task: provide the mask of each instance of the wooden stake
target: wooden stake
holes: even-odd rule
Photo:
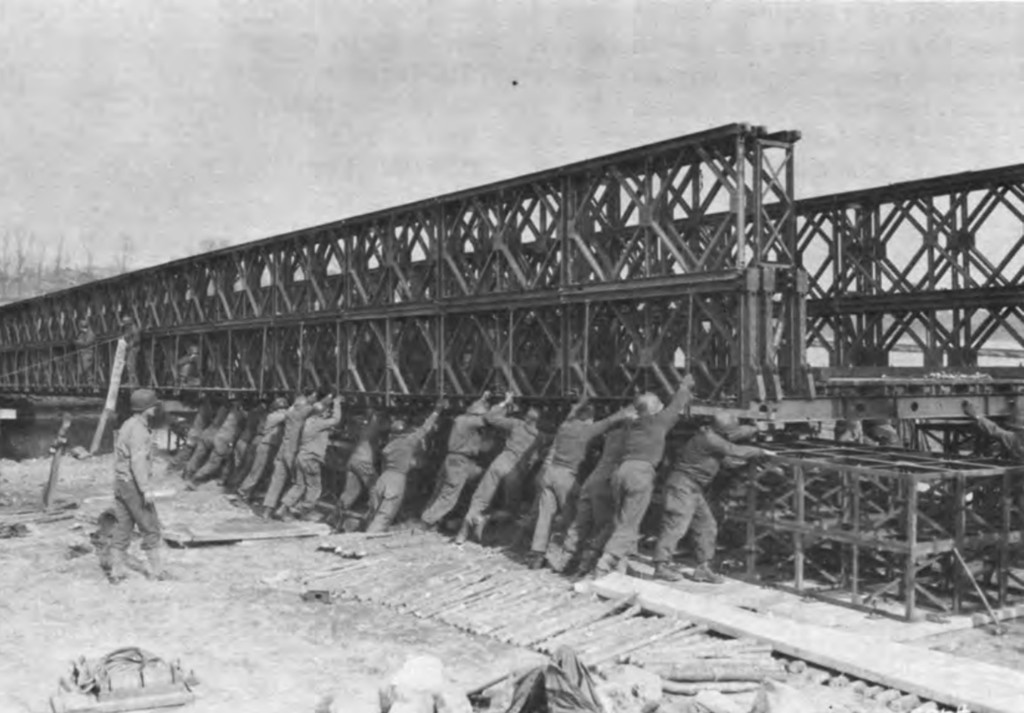
[[[61,425],[53,444],[53,455],[51,459],[49,478],[44,488],[42,497],[44,510],[50,509],[59,476],[60,465],[67,443],[67,437],[72,421],[70,413],[63,412]]]
[[[95,454],[99,447],[109,419],[116,409],[116,402],[118,391],[120,387],[122,373],[124,369],[127,345],[123,338],[118,340],[114,361],[112,367],[106,402],[89,450],[90,454]]]

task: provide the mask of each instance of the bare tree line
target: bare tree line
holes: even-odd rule
[[[134,242],[130,236],[121,236],[116,252],[105,251],[103,262],[97,261],[97,253],[101,251],[95,238],[83,237],[71,243],[63,234],[56,241],[43,239],[31,230],[20,228],[0,229],[0,302],[7,302],[28,298],[131,270]]]
[[[136,242],[132,236],[122,233],[115,238],[103,241],[110,247],[103,246],[95,235],[69,240],[63,234],[56,239],[44,239],[28,228],[13,227],[0,230],[0,303],[24,299],[123,273],[139,268]],[[223,239],[206,238],[197,242],[193,251],[199,254],[229,246],[230,242]],[[182,246],[185,253],[191,252],[187,246]]]

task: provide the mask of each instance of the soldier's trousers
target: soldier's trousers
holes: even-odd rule
[[[137,371],[137,364],[140,350],[138,346],[127,349],[125,356],[125,364],[127,375],[127,385],[132,386],[139,386]]]
[[[238,489],[239,494],[247,498],[262,480],[266,472],[268,464],[275,448],[272,444],[260,443],[257,446],[252,463],[245,478],[242,482]]]
[[[456,507],[463,489],[467,483],[479,477],[483,471],[480,465],[474,460],[465,455],[449,453],[446,457],[442,469],[440,480],[432,501],[422,515],[422,520],[429,525],[434,525],[446,516]]]
[[[604,548],[605,555],[621,559],[636,551],[641,524],[651,500],[655,475],[654,465],[645,461],[629,460],[622,463],[616,471],[611,480],[614,514],[612,533]]]
[[[185,467],[190,460],[197,446],[198,437],[190,433],[186,438],[186,440],[175,454],[170,464],[170,468],[175,469],[179,469]]]
[[[575,484],[575,471],[566,467],[551,464],[546,466],[540,478],[537,511],[537,520],[534,528],[531,551],[535,553],[543,553],[547,551],[554,518],[568,506]]]
[[[407,482],[407,474],[393,470],[386,470],[375,482],[370,493],[370,520],[366,532],[381,532],[386,530],[393,522],[400,510],[405,494]]]
[[[376,478],[376,474],[373,464],[364,460],[350,460],[346,468],[346,478],[343,491],[339,498],[339,506],[345,510],[349,510],[364,492],[369,492],[374,485]]]
[[[233,451],[231,443],[225,440],[217,439],[214,443],[210,453],[204,464],[192,477],[193,482],[200,483],[216,478],[220,473],[222,468],[230,459]]]
[[[595,470],[584,483],[580,490],[580,494],[577,500],[575,516],[563,540],[562,548],[569,557],[574,556],[581,545],[588,550],[601,551],[612,533],[615,509],[611,483],[612,473],[607,471],[602,472]]]
[[[185,467],[184,473],[185,477],[189,479],[204,465],[214,446],[213,442],[201,438],[197,443]]]
[[[699,564],[709,563],[714,558],[717,533],[717,523],[700,486],[688,477],[679,475],[670,475],[665,491],[665,500],[659,536],[655,550],[654,561],[658,563],[666,563],[672,560],[680,540],[692,529],[695,556]]]
[[[295,467],[295,460],[287,461],[279,452],[274,461],[273,470],[270,483],[265,494],[263,504],[265,508],[276,508],[279,500],[284,489],[293,476]]]
[[[467,522],[473,522],[485,512],[491,505],[499,487],[503,482],[516,477],[517,461],[511,453],[500,453],[489,466],[481,478],[472,496],[466,516]]]
[[[130,545],[133,530],[137,527],[142,535],[142,549],[147,550],[159,547],[161,543],[161,532],[159,519],[154,503],[144,503],[142,494],[136,485],[117,479],[115,483],[114,502],[114,512],[117,522],[111,537],[111,548],[125,552]]]
[[[281,501],[282,505],[289,508],[300,506],[304,508],[312,508],[322,495],[321,462],[314,457],[302,454],[298,454],[295,463],[295,479],[293,485],[285,494]]]

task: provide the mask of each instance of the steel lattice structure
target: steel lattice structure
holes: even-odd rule
[[[0,391],[56,393],[90,390],[74,360],[76,321],[87,317],[102,338],[116,338],[119,318],[130,314],[143,328],[139,380],[164,392],[174,387],[173,364],[192,342],[201,346],[204,389],[261,394],[290,392],[308,386],[329,386],[387,401],[412,396],[461,395],[508,387],[531,398],[556,398],[588,388],[598,397],[621,397],[647,387],[673,388],[683,367],[695,372],[703,392],[716,400],[744,404],[805,394],[804,334],[806,280],[798,265],[793,175],[794,132],[770,133],[759,127],[736,124],[482,187],[186,259],[0,308]],[[108,371],[114,347],[109,343],[98,356],[99,373]]]
[[[1006,496],[1017,489],[1024,466],[1008,467],[989,461],[953,461],[926,454],[811,441],[784,447],[773,459],[776,468],[748,469],[747,506],[733,511],[733,518],[746,524],[747,574],[755,578],[761,564],[768,562],[799,592],[871,610],[885,597],[902,600],[906,619],[915,619],[919,608],[959,612],[966,597],[974,591],[953,556],[954,549],[992,579],[998,606],[1008,603],[1011,548],[1021,541],[1024,519],[1018,499]]]
[[[828,349],[833,366],[875,366],[888,364],[892,349],[900,343],[916,346],[923,352],[925,368],[978,366],[978,351],[988,345],[1024,348],[1024,313],[1020,283],[1024,275],[1024,164],[929,179],[798,201],[798,250],[801,264],[810,275],[808,345]]]

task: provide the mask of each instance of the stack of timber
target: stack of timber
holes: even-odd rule
[[[692,696],[702,690],[747,691],[758,684],[735,677],[735,673],[773,675],[785,670],[771,658],[771,648],[746,641],[731,641],[710,633],[706,628],[687,619],[646,613],[633,595],[609,600],[575,590],[570,581],[547,570],[530,570],[496,550],[469,544],[455,548],[448,539],[431,533],[396,532],[379,535],[338,535],[322,540],[318,549],[339,555],[345,562],[305,576],[306,598],[323,600],[328,592],[332,597],[379,604],[415,617],[444,623],[466,632],[549,655],[564,645],[571,648],[589,665],[628,661],[654,670],[659,666],[675,666],[663,672],[666,692]],[[723,679],[722,667],[732,667],[732,677]],[[671,680],[672,676],[686,676],[685,683]]]
[[[821,679],[811,681],[839,688],[848,687],[866,702],[885,705],[895,710],[934,711],[940,704],[954,708],[965,708],[973,713],[1019,713],[1024,695],[1024,672],[905,644],[756,613],[718,602],[712,597],[612,573],[592,584],[593,591],[613,600],[632,595],[646,610],[676,617],[685,617],[725,636],[750,639],[771,646],[776,653],[816,664],[820,667],[809,672]]]

